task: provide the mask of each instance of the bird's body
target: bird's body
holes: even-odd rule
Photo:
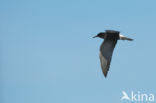
[[[96,36],[94,37],[99,37],[103,39],[104,39],[104,40],[100,47],[100,55],[99,53],[100,58],[101,66],[104,76],[106,77],[109,70],[110,65],[112,57],[113,51],[115,47],[118,40],[133,40],[133,39],[125,37],[126,36],[120,35],[120,32],[118,31],[110,30],[106,30],[106,32],[102,32],[100,33]]]

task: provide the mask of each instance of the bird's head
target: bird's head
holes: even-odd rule
[[[104,32],[100,32],[102,33],[99,33],[95,36],[92,38],[100,37],[98,38],[103,38],[104,39],[106,35],[105,34],[107,33]]]

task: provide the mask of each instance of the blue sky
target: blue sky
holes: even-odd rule
[[[115,0],[117,1],[109,0],[79,0],[75,1],[69,0],[64,1],[62,0],[15,0],[1,0],[0,3],[0,76],[0,102],[3,103],[109,103],[125,103],[120,100],[123,89],[127,92],[134,91],[139,91],[143,93],[151,93],[156,94],[155,74],[156,70],[155,61],[156,45],[156,29],[155,31],[156,23],[156,12],[155,14],[156,6],[156,0],[131,0],[127,1],[123,0]],[[123,35],[136,39],[132,42],[126,41],[119,41],[115,49],[112,60],[108,76],[105,80],[101,70],[99,58],[99,48],[102,40],[97,38],[93,40],[92,36],[107,29],[119,30]]]

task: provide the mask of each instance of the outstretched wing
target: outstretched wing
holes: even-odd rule
[[[104,41],[101,46],[100,49],[100,58],[102,71],[105,77],[107,76],[107,73],[109,70],[110,65],[113,52],[114,49],[117,42],[117,40],[106,40],[108,39],[104,40]]]

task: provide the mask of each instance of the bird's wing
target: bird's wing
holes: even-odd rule
[[[119,31],[111,30],[105,30],[107,34],[116,33],[121,33]]]
[[[112,56],[113,51],[117,42],[117,40],[104,40],[104,41],[101,46],[100,49],[100,58],[102,71],[105,77],[107,76],[107,73],[109,69]]]

